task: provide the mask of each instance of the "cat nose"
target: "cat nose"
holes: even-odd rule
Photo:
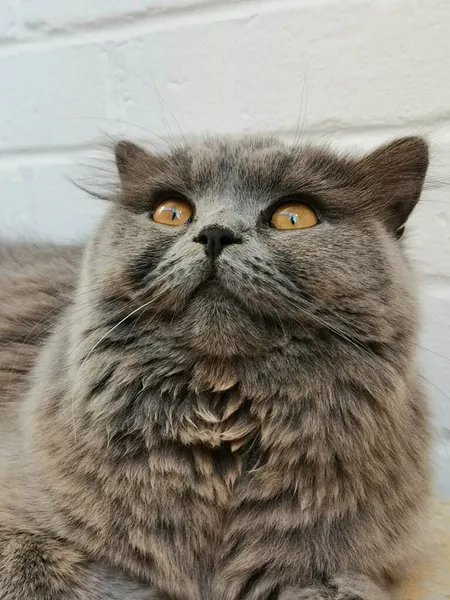
[[[226,245],[237,244],[242,242],[242,239],[234,234],[232,230],[224,227],[214,226],[208,226],[201,231],[194,241],[205,245],[205,252],[207,256],[214,259],[218,257]]]

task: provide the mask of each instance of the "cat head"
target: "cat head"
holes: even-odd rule
[[[116,159],[121,189],[88,250],[88,274],[96,280],[98,297],[119,299],[128,311],[139,311],[141,322],[157,323],[179,345],[200,356],[235,357],[263,354],[290,337],[334,336],[364,344],[390,342],[403,322],[410,324],[414,307],[408,293],[408,276],[400,239],[407,220],[419,198],[428,164],[428,147],[422,139],[411,137],[393,142],[359,159],[340,156],[328,150],[287,145],[274,139],[253,138],[236,141],[213,139],[173,149],[165,155],[155,155],[125,140],[116,145]]]

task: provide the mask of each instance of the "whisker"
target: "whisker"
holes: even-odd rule
[[[152,81],[153,87],[159,103],[161,116],[162,120],[167,132],[172,145],[175,145],[176,141],[171,130],[170,125],[165,114],[162,99],[154,81],[153,75],[149,74]]]
[[[102,341],[130,317],[134,314],[142,310],[149,305],[155,300],[152,299],[141,305],[132,311],[124,317],[103,335],[97,341],[85,357],[80,366],[80,370],[85,363]]]
[[[419,373],[419,377],[420,377],[430,385],[436,390],[442,394],[447,400],[450,400],[450,396],[440,388],[432,382],[426,377],[423,374]]]
[[[287,295],[280,291],[283,296],[283,300],[289,304],[294,310],[300,310],[308,317],[314,320],[339,337],[345,340],[351,345],[364,353],[368,357],[372,358],[376,356],[374,352],[362,342],[349,335],[350,332],[343,330],[324,318],[323,315],[319,316],[312,310],[308,310],[305,306],[300,306],[296,303]],[[301,297],[301,290],[298,288],[298,297]],[[316,309],[316,307],[311,306],[312,309]],[[338,316],[337,314],[332,316]]]
[[[177,126],[181,136],[185,144],[187,144],[187,140],[181,127],[179,123],[172,110],[167,102],[160,94],[156,87],[156,85],[153,77],[151,74],[151,77],[155,92],[156,93],[161,107],[161,102],[164,104],[170,113]],[[137,77],[133,72],[132,75]]]
[[[438,356],[450,362],[450,358],[446,356],[419,344],[414,344],[418,347],[436,356]]]
[[[61,119],[68,120],[66,119],[85,120],[92,120],[96,121],[99,120],[117,123],[127,125],[141,130],[157,138],[166,144],[170,146],[169,142],[165,138],[151,130],[138,124],[127,121],[120,119],[104,117],[61,117]],[[160,152],[162,153],[165,151],[159,146],[148,140],[148,138],[142,138],[142,141],[149,144],[154,147]],[[99,148],[104,147],[104,143],[100,144],[99,142]],[[113,136],[107,135],[110,139]]]
[[[307,78],[309,62],[307,62],[305,69],[305,73],[304,75],[302,91],[301,95],[299,112],[298,116],[293,144],[293,147],[297,145],[298,140],[300,144],[303,134],[304,134],[305,124],[302,126],[303,130],[299,140],[298,139],[303,110],[305,91],[307,93]],[[306,113],[307,109],[305,109],[305,120],[306,118]]]

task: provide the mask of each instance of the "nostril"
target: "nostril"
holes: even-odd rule
[[[234,234],[226,233],[224,233],[220,238],[222,245],[229,245],[237,243],[241,243],[241,239],[234,236]]]
[[[204,233],[200,233],[195,239],[194,237],[194,242],[202,243],[203,244],[207,244],[208,240],[206,235]]]
[[[241,243],[242,239],[234,234],[230,229],[216,226],[211,226],[202,230],[196,238],[194,238],[194,242],[205,244],[205,253],[212,258],[219,256],[224,246],[228,245]]]

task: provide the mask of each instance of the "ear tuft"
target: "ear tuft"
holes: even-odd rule
[[[389,229],[395,233],[403,227],[419,199],[422,189],[429,162],[428,146],[425,140],[419,137],[404,137],[379,148],[361,160],[359,164],[360,183],[368,193],[372,207],[385,222]]]

